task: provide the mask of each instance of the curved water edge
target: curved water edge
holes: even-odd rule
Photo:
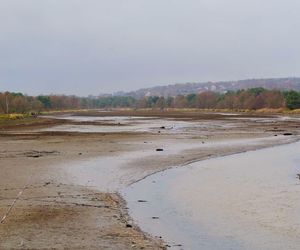
[[[160,152],[156,152],[151,146],[150,149],[119,153],[118,155],[102,156],[69,162],[63,163],[57,166],[63,174],[63,181],[67,183],[80,185],[106,192],[117,192],[122,189],[149,177],[154,174],[174,168],[174,166],[167,165],[163,167],[157,166],[153,168],[145,169],[137,163],[139,159],[146,159],[150,162],[153,157],[160,157]],[[204,144],[197,142],[182,142],[172,143],[165,141],[158,143],[165,149],[162,156],[171,158],[185,151],[194,150],[209,150],[213,153],[206,156],[197,156],[193,159],[189,159],[176,167],[181,167],[186,166],[192,163],[223,156],[235,154],[272,146],[282,144],[290,143],[296,141],[295,137],[276,136],[278,137],[256,138],[238,139],[215,141],[208,142]],[[230,148],[225,152],[220,153],[224,147]]]
[[[297,175],[300,171],[300,158],[297,154],[300,150],[300,141],[291,144],[201,161],[189,164],[186,168],[174,168],[150,176],[124,189],[121,193],[127,202],[130,215],[142,230],[154,236],[161,236],[173,249],[298,249],[300,245],[298,238],[300,231],[300,217],[297,212],[300,208],[300,189]]]
[[[202,181],[200,186],[197,179],[187,178],[189,172],[193,172],[203,163],[219,159],[223,161],[226,157],[212,159],[211,160],[195,159],[184,164],[185,168],[172,169],[154,174],[153,171],[159,171],[164,168],[156,167],[147,171],[132,165],[139,158],[149,158],[154,157],[158,154],[152,149],[143,151],[139,149],[128,154],[121,154],[96,158],[72,164],[67,163],[70,168],[61,168],[72,178],[71,182],[106,192],[116,192],[126,186],[135,183],[120,193],[127,200],[131,217],[135,220],[142,230],[153,235],[162,236],[172,248],[197,249],[251,249],[256,248],[248,242],[258,241],[256,236],[248,238],[236,234],[243,229],[230,231],[223,235],[224,231],[220,225],[234,225],[235,219],[228,222],[222,217],[225,207],[220,211],[211,209],[207,212],[207,206],[201,207],[195,201],[199,200],[198,196],[203,190],[196,187],[207,187],[216,181],[216,176],[219,176],[218,182],[221,183],[228,172],[228,166],[221,177],[219,168],[214,176],[209,176],[209,182]],[[170,157],[179,153],[183,150],[195,149],[200,150],[209,148],[213,153],[207,157],[217,157],[236,152],[228,157],[238,157],[237,153],[264,147],[269,147],[279,143],[286,143],[296,139],[292,136],[279,135],[275,137],[224,140],[216,141],[208,141],[203,144],[199,141],[195,144],[187,143],[171,143],[163,140],[158,143],[165,145],[164,155]],[[158,120],[141,119],[141,123],[131,124],[130,119],[126,118],[122,121],[126,126],[112,128],[119,132],[126,128],[136,131],[143,129],[157,133],[160,128],[162,121],[166,128],[163,133],[170,133],[193,134],[203,128],[212,126],[212,121],[198,123],[192,122],[180,122],[170,119]],[[105,130],[112,131],[111,125],[96,127],[96,130],[89,125],[73,125],[64,128],[57,126],[50,130],[83,131],[104,132]],[[235,182],[233,174],[228,176],[237,190],[242,183]],[[217,149],[234,146],[230,152]],[[219,197],[220,203],[218,208],[227,203]],[[225,122],[220,122],[214,126],[223,126]],[[218,189],[225,192],[227,185]],[[201,200],[208,195],[204,192]],[[209,219],[203,220],[203,214]],[[214,228],[219,228],[218,232],[214,232]],[[226,123],[226,128],[233,126]],[[215,214],[207,213],[214,210]],[[224,155],[215,155],[219,152]],[[182,187],[190,187],[184,189],[184,194]],[[180,225],[180,230],[175,229]],[[188,208],[183,204],[189,204]],[[187,199],[193,197],[192,201]],[[96,119],[87,117],[86,119]],[[247,209],[242,210],[247,213]],[[201,215],[197,214],[201,210]],[[254,232],[259,230],[253,229]]]

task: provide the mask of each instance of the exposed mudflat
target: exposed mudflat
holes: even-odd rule
[[[133,249],[158,249],[167,247],[160,237],[155,238],[142,232],[128,216],[126,205],[118,193],[122,189],[153,173],[167,169],[173,166],[183,166],[194,161],[264,147],[295,141],[299,130],[299,120],[272,116],[255,117],[246,115],[240,115],[170,112],[120,112],[104,112],[81,113],[74,117],[48,117],[44,123],[6,127],[2,127],[0,139],[1,144],[0,155],[0,218],[2,219],[9,209],[6,219],[0,225],[0,249],[7,249],[42,249],[62,248],[79,249]],[[289,132],[292,136],[283,136]]]

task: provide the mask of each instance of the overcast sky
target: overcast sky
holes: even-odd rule
[[[59,93],[84,95],[135,89],[152,86],[176,83],[269,77],[300,76],[300,0],[294,0],[0,0],[0,90],[19,91],[29,94],[40,94]]]

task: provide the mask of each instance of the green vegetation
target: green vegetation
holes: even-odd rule
[[[300,92],[293,91],[289,91],[284,93],[286,102],[286,107],[290,109],[299,109],[300,107]]]
[[[300,108],[300,92],[290,91],[267,90],[263,88],[253,88],[246,90],[230,91],[226,93],[220,93],[207,91],[197,94],[179,95],[174,97],[152,96],[146,97],[139,99],[129,96],[115,96],[87,97],[85,98],[73,96],[59,95],[41,95],[36,97],[24,95],[21,93],[12,93],[8,92],[0,93],[0,114],[26,114],[30,113],[34,114],[42,111],[87,109],[108,108],[150,108],[154,109],[175,108],[183,109],[184,108],[209,109],[249,110],[268,109],[278,109],[287,108],[292,110]]]

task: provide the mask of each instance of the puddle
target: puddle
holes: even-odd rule
[[[60,125],[39,130],[42,131],[51,131],[74,132],[91,132],[89,133],[102,132],[106,133],[113,132],[152,132],[157,133],[158,131],[168,133],[191,133],[196,130],[199,130],[209,128],[211,129],[216,128],[221,128],[225,126],[233,127],[234,125],[227,123],[223,121],[187,121],[168,119],[160,119],[153,117],[148,117],[110,116],[101,117],[71,116],[53,116],[52,118],[66,119],[68,120],[84,122],[109,122],[109,125],[102,124],[100,125],[75,124]]]
[[[184,168],[176,168],[153,175],[123,190],[122,195],[127,199],[130,214],[134,220],[143,230],[157,237],[161,236],[171,247],[171,249],[299,249],[300,243],[300,182],[296,175],[300,172],[300,142],[280,146],[193,163]]]
[[[282,121],[299,121],[300,119],[300,117],[298,116],[278,116],[278,119]]]
[[[130,116],[86,116],[66,115],[61,115],[59,116],[44,116],[42,117],[49,118],[60,119],[76,121],[80,121],[85,122],[90,121],[88,122],[103,121],[113,121],[117,123],[122,122],[127,122],[134,121],[151,119],[155,119],[155,117],[146,117],[138,116],[134,117]]]
[[[268,118],[256,117],[241,117],[237,114],[229,113],[217,113],[224,116],[225,120],[203,120],[199,121],[193,120],[179,120],[168,118],[149,117],[117,116],[105,116],[101,117],[89,116],[44,116],[50,118],[64,119],[79,122],[98,122],[102,124],[68,124],[55,126],[39,130],[40,131],[50,131],[69,132],[102,133],[134,132],[143,132],[158,133],[159,131],[163,133],[176,134],[178,133],[183,134],[189,134],[202,133],[206,130],[222,129],[227,128],[234,128],[240,126],[244,121],[248,121],[256,123],[274,123],[278,121],[286,121],[288,120],[295,121],[300,118],[284,116],[285,117],[277,116]]]

